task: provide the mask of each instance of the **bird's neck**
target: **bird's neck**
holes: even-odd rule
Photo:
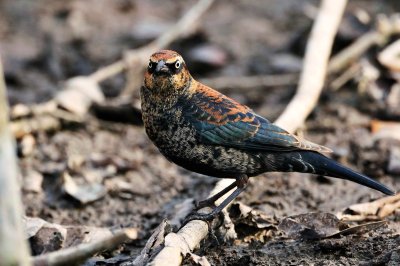
[[[143,98],[141,102],[147,103],[154,106],[157,106],[157,108],[161,113],[168,110],[175,106],[179,99],[186,96],[185,95],[188,88],[184,88],[178,89],[172,86],[166,86],[160,89],[155,93],[150,90],[143,87],[141,93]]]

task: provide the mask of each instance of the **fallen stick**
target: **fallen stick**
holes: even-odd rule
[[[348,0],[341,0],[335,1],[323,0],[320,11],[313,26],[307,45],[304,63],[297,92],[291,101],[275,123],[290,132],[294,132],[298,128],[303,125],[305,120],[315,106],[321,93],[327,72],[328,62],[334,39],[346,5]]]
[[[278,119],[280,126],[294,132],[305,120],[316,103],[324,81],[329,57],[334,37],[336,33],[347,2],[346,0],[330,1],[332,0],[323,0],[319,13],[313,26],[312,32],[308,43],[305,61],[305,65],[300,82],[298,90],[300,96],[295,96],[283,114]],[[194,220],[188,223],[177,232],[168,234],[165,239],[165,246],[154,259],[151,264],[155,266],[162,265],[166,265],[165,262],[168,258],[168,265],[180,265],[184,256],[193,251],[208,234],[208,226],[204,221]],[[210,196],[231,184],[234,180],[222,179],[217,184]],[[296,111],[303,106],[308,106],[300,112]],[[301,97],[301,102],[298,101]],[[295,120],[300,122],[293,122]]]
[[[6,94],[6,86],[4,81],[2,65],[0,60],[0,265],[30,265],[28,246],[24,236],[22,220],[23,210],[20,195],[20,190],[18,182],[19,178],[15,152],[15,144],[10,131],[8,121],[8,104]]]
[[[152,261],[150,265],[154,266],[171,265],[181,265],[183,257],[187,254],[192,252],[200,243],[200,241],[206,238],[209,232],[208,226],[206,222],[199,220],[194,220],[189,222],[176,233],[172,232],[168,234],[165,238],[164,244],[164,248],[158,253]],[[234,179],[221,179],[216,185],[209,195],[209,197],[213,196],[233,182],[234,182]],[[226,194],[216,201],[217,206],[220,203],[229,196],[230,192],[226,193]],[[204,208],[197,211],[199,212],[205,212],[209,211],[209,208]]]
[[[32,258],[32,264],[36,266],[49,266],[70,265],[74,265],[81,262],[99,252],[105,250],[113,250],[119,245],[128,241],[135,240],[137,237],[137,229],[133,228],[126,228],[118,231],[113,235],[97,241],[87,243],[79,244],[79,245],[49,253]]]

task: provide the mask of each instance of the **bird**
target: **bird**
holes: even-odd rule
[[[320,175],[349,180],[376,190],[388,195],[392,195],[396,193],[384,185],[327,157],[323,153],[332,151],[328,148],[300,138],[292,134],[272,123],[267,119],[255,113],[252,109],[197,81],[192,77],[184,60],[180,54],[171,50],[161,50],[151,55],[144,76],[144,80],[140,90],[142,117],[146,133],[150,139],[164,156],[170,161],[188,170],[205,175],[220,178],[234,178],[232,184],[213,196],[197,203],[197,209],[208,206],[214,208],[208,213],[192,213],[186,221],[195,220],[210,221],[217,215],[246,188],[250,177],[256,176],[266,172],[296,172]],[[221,204],[215,206],[216,200],[229,192],[235,189]]]

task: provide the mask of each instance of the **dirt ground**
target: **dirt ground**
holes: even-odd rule
[[[24,185],[32,175],[44,177],[39,189],[23,191],[23,200],[27,217],[39,217],[50,222],[65,225],[80,225],[113,228],[136,227],[140,229],[139,239],[118,252],[101,254],[87,262],[86,265],[125,265],[127,259],[114,259],[122,255],[132,259],[140,252],[155,227],[165,218],[173,218],[181,204],[188,199],[202,200],[218,180],[189,172],[167,161],[146,136],[142,126],[102,121],[92,113],[86,116],[85,123],[62,126],[62,130],[34,134],[35,146],[29,155],[19,155]],[[153,39],[177,20],[195,1],[120,0],[54,1],[46,0],[28,1],[2,0],[0,4],[0,47],[11,104],[33,104],[51,99],[59,90],[62,82],[71,77],[88,74],[119,59],[123,51],[143,45]],[[199,78],[235,75],[273,74],[299,72],[305,44],[318,1],[253,0],[249,1],[217,1],[205,15],[195,34],[172,44],[171,48],[179,50],[187,60],[193,75]],[[354,234],[320,240],[294,240],[277,233],[263,239],[247,240],[254,232],[244,230],[237,241],[217,244],[207,240],[195,253],[206,257],[212,265],[400,265],[400,211],[387,217],[387,225],[360,235]],[[389,166],[393,149],[400,147],[400,141],[387,138],[374,139],[370,124],[373,119],[400,121],[400,113],[392,110],[360,93],[355,82],[349,82],[339,90],[325,89],[319,103],[300,132],[307,139],[334,149],[333,158],[370,176],[396,190],[400,188],[400,172],[393,172]],[[294,173],[269,173],[250,179],[250,186],[237,200],[279,221],[288,216],[314,212],[336,213],[353,204],[370,201],[382,197],[380,193],[347,181]],[[363,9],[373,21],[378,13],[392,14],[400,9],[399,1],[357,1],[350,2],[334,48],[336,52],[370,29],[372,25],[360,25],[354,22],[351,14]],[[227,91],[230,96],[251,107],[260,114],[274,121],[294,94],[294,86],[250,90],[243,93]],[[66,171],[78,182],[98,183],[105,194],[97,200],[83,204],[65,192],[63,175]],[[104,94],[111,100],[123,90],[126,80],[124,74],[101,83]],[[395,81],[385,79],[384,90]],[[374,54],[378,48],[372,48],[365,57]],[[192,265],[192,261],[187,258],[183,264]]]

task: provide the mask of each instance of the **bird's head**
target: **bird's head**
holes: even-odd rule
[[[168,50],[161,50],[161,51],[154,53],[150,58],[147,69],[145,75],[144,82],[144,86],[149,90],[157,94],[165,94],[178,93],[187,87],[190,83],[191,76],[181,55],[174,51]]]

